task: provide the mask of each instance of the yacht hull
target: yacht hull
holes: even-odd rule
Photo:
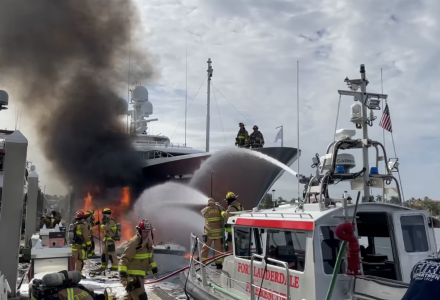
[[[299,152],[297,148],[283,147],[269,147],[252,150],[242,149],[228,149],[213,153],[201,153],[157,159],[146,161],[143,171],[144,178],[149,187],[172,180],[181,183],[188,184],[208,196],[212,197],[218,201],[223,199],[228,191],[232,191],[240,196],[240,203],[247,209],[251,209],[257,205],[273,184],[284,172],[282,168],[271,162],[252,153],[254,151],[264,154],[288,166],[292,164],[298,157]]]

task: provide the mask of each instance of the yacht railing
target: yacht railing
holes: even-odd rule
[[[173,157],[173,155],[169,153],[163,151],[157,150],[152,150],[148,151],[142,152],[142,158],[149,160],[152,159],[158,159],[162,158]]]
[[[163,147],[167,148],[168,147],[175,148],[179,148],[192,149],[192,147],[189,147],[184,145],[171,143],[167,142],[155,141],[140,141],[138,140],[133,143],[138,144],[142,144],[155,146],[159,147]]]

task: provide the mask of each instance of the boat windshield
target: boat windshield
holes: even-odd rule
[[[268,232],[267,249],[268,257],[281,261],[288,263],[289,269],[300,271],[304,271],[305,264],[306,242],[307,233],[301,231],[279,230],[274,230],[270,229]]]
[[[257,228],[235,226],[234,230],[235,246],[235,256],[246,259],[250,259],[253,254],[257,254],[262,255],[262,248],[261,237]]]

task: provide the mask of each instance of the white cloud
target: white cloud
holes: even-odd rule
[[[150,95],[155,111],[153,116],[160,119],[153,126],[153,132],[172,136],[172,142],[184,143],[184,121],[173,132],[184,114],[185,82],[185,51],[188,50],[188,105],[206,76],[208,56],[213,60],[213,84],[241,113],[237,112],[217,91],[211,98],[211,148],[215,150],[225,147],[225,138],[228,146],[234,143],[238,122],[244,121],[249,127],[257,123],[266,138],[267,146],[271,146],[279,125],[284,125],[285,146],[296,146],[296,62],[300,60],[300,144],[303,155],[300,161],[301,173],[311,174],[311,158],[317,152],[322,155],[333,136],[338,98],[337,89],[345,89],[344,77],[359,78],[359,64],[365,63],[369,82],[368,91],[381,92],[380,69],[383,68],[384,93],[389,94],[389,103],[394,131],[394,139],[401,164],[405,198],[429,196],[440,200],[440,193],[436,186],[436,173],[440,160],[436,153],[440,143],[438,131],[440,108],[436,89],[440,72],[438,15],[440,11],[440,3],[433,1],[365,1],[331,0],[319,1],[209,0],[155,0],[145,1],[137,0],[147,34],[137,37],[147,49],[159,58],[158,65],[162,75],[157,82],[149,83]],[[187,145],[197,148],[205,148],[206,85],[203,85],[188,112]],[[296,179],[285,174],[274,186],[278,194],[288,198],[296,196]],[[342,98],[338,127],[354,128],[349,120],[350,99]],[[381,113],[377,113],[378,118],[370,132],[373,138],[382,141],[382,131],[378,126]],[[389,156],[394,157],[390,134],[386,133],[386,146]],[[223,129],[218,115],[216,101],[220,113]],[[358,166],[362,161],[357,154]]]
[[[165,99],[177,89],[185,91],[185,48],[188,52],[188,103],[193,98],[206,73],[208,56],[213,60],[213,84],[243,114],[244,118],[216,92],[217,101],[228,145],[234,143],[238,122],[243,121],[249,126],[258,124],[270,146],[276,134],[276,126],[285,125],[285,146],[296,146],[296,61],[300,60],[300,144],[303,154],[300,163],[301,173],[312,174],[310,158],[317,152],[322,155],[333,136],[338,98],[337,89],[345,89],[344,77],[359,78],[359,64],[365,63],[369,82],[368,90],[381,93],[380,69],[383,68],[384,93],[388,94],[394,130],[394,138],[401,165],[405,198],[429,196],[440,200],[440,193],[435,187],[435,172],[440,163],[435,150],[440,145],[437,122],[440,111],[436,90],[437,78],[439,74],[438,47],[439,26],[435,17],[440,11],[440,5],[431,1],[367,1],[363,2],[343,1],[239,1],[159,1],[139,2],[145,26],[151,31],[145,42],[146,47],[160,58],[162,94],[150,93],[159,122],[154,125],[154,131],[171,136],[184,113],[184,92],[174,96],[173,108],[163,109]],[[198,148],[205,148],[206,86],[203,86],[188,112],[188,145]],[[211,147],[218,150],[225,145],[214,97],[212,93],[211,122]],[[296,196],[296,179],[285,174],[274,186],[278,194],[287,197]],[[343,97],[338,127],[353,128],[348,120],[351,100]],[[377,112],[378,119],[370,130],[371,136],[382,142],[382,131],[378,124],[382,112]],[[184,127],[182,121],[172,139],[177,142],[184,141]],[[394,157],[390,134],[386,133],[386,148],[390,157]],[[359,166],[361,162],[360,155],[356,155]]]

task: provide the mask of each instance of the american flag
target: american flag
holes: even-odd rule
[[[392,125],[389,110],[388,105],[386,104],[381,120],[379,124],[379,126],[386,130],[390,132],[392,132]]]

